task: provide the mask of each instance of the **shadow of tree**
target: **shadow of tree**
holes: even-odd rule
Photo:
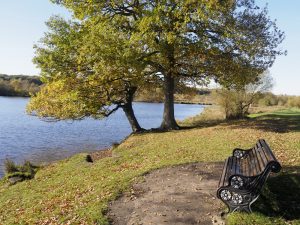
[[[192,124],[186,124],[179,122],[179,129],[177,130],[186,130],[200,128],[212,127],[218,125],[222,123],[227,123],[227,121],[223,120],[209,120],[204,121],[200,120],[196,122],[195,122]],[[146,129],[140,132],[132,133],[136,135],[141,135],[151,133],[163,133],[173,131],[175,130],[169,130],[158,127],[159,128],[156,128]]]
[[[248,118],[236,120],[227,120],[223,119],[207,120],[194,120],[190,122],[179,122],[180,130],[185,130],[201,128],[206,128],[216,126],[229,126],[233,129],[238,129],[249,128],[261,130],[269,132],[286,133],[292,131],[300,132],[300,112],[292,112],[294,111],[288,112],[284,111],[282,112],[277,112],[273,114],[263,114],[254,118]],[[148,133],[162,133],[170,131],[168,130],[163,130],[159,128],[153,128],[151,129],[142,131],[141,134]]]
[[[227,120],[205,121],[200,121],[195,123],[191,126],[183,127],[183,129],[187,129],[200,128],[209,127],[218,125],[223,126],[230,126],[234,129],[251,128],[271,132],[285,133],[292,131],[300,132],[300,114],[290,113],[291,114],[286,113],[284,114],[272,114],[264,115],[254,118],[249,118],[241,120]]]
[[[224,120],[198,120],[200,121],[196,121],[191,124],[186,125],[186,124],[181,125],[180,128],[182,130],[186,129],[203,128],[216,126],[223,123],[226,124],[228,124],[228,121]]]
[[[253,211],[258,212],[270,217],[276,217],[280,216],[288,220],[300,219],[300,166],[293,167],[284,167],[282,172],[280,174],[270,177],[267,182],[258,201],[253,205]]]
[[[239,128],[245,127],[259,129],[265,131],[269,131],[273,132],[284,133],[292,131],[296,131],[299,132],[300,130],[300,115],[279,115],[275,114],[277,115],[269,115],[261,116],[256,118],[252,118],[246,121],[237,124],[235,125],[241,127]]]

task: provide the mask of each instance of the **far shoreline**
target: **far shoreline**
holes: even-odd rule
[[[186,101],[188,102],[182,101],[174,101],[175,104],[186,104],[191,105],[189,104],[202,105],[214,105],[213,103],[197,102],[192,102]],[[163,101],[151,101],[139,100],[135,100],[132,102],[145,103],[163,103]],[[0,95],[0,97],[11,98],[31,98],[31,96],[6,96]]]

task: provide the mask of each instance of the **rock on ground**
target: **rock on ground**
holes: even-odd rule
[[[216,224],[225,224],[220,216],[222,211],[224,211],[224,206],[220,200],[216,198],[216,192],[219,178],[221,174],[223,165],[222,163],[194,163],[173,167],[160,169],[152,172],[144,176],[144,181],[139,183],[134,184],[130,192],[125,194],[110,205],[108,213],[108,217],[113,225],[137,225],[141,224],[146,225],[151,224],[156,225],[165,224],[163,225]]]

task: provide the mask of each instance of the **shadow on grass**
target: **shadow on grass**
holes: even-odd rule
[[[201,128],[211,127],[216,126],[223,123],[226,124],[229,122],[225,120],[200,120],[195,122],[194,122],[191,124],[187,124],[187,125],[185,124],[181,125],[180,128],[182,130],[188,129]]]
[[[268,115],[262,116],[255,118],[249,120],[250,123],[247,125],[249,126],[253,125],[255,128],[260,129],[266,131],[271,131],[276,132],[283,133],[291,131],[295,131],[299,132],[300,130],[300,115],[290,115],[286,114],[284,115]]]
[[[284,114],[269,114],[260,116],[253,118],[249,118],[241,120],[230,120],[208,121],[204,122],[199,120],[199,123],[189,127],[184,128],[186,129],[207,127],[219,125],[224,126],[230,126],[233,128],[241,129],[244,128],[251,128],[265,131],[269,132],[273,132],[284,133],[293,131],[300,132],[300,113],[296,114]]]
[[[222,123],[226,123],[226,121],[224,120],[215,120],[205,121],[199,120],[201,121],[197,121],[192,124],[179,123],[179,129],[177,130],[187,130],[191,129],[200,128],[212,127],[218,125]],[[140,135],[152,133],[163,133],[173,131],[178,131],[175,129],[173,130],[163,129],[159,127],[157,128],[145,129],[140,132],[132,133],[132,134],[136,135]]]
[[[287,220],[300,219],[300,165],[295,167],[284,167],[282,172],[275,176],[270,177],[267,182],[259,199],[253,206],[253,210],[269,217],[281,217]]]
[[[248,117],[244,119],[232,120],[218,119],[212,120],[208,120],[196,119],[191,121],[185,122],[179,122],[180,130],[187,130],[192,129],[213,127],[218,125],[223,126],[230,126],[230,128],[236,128],[238,129],[249,128],[272,132],[284,133],[292,131],[300,132],[300,112],[286,111],[278,112],[273,113],[257,115],[253,118]],[[171,130],[166,130],[158,128],[153,128],[148,130],[144,130],[139,134],[150,133],[163,133]]]

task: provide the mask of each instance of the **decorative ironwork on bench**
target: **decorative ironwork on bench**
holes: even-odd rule
[[[240,159],[244,158],[247,154],[247,151],[246,150],[238,149],[234,149],[233,152],[233,156]]]
[[[258,198],[262,188],[268,177],[271,172],[277,173],[281,170],[281,166],[268,145],[264,139],[260,139],[253,148],[245,150],[237,148],[233,150],[232,156],[228,157],[225,162],[221,177],[219,182],[217,194],[218,198],[222,200],[229,208],[229,212],[237,211],[242,211],[251,212],[251,206]]]

